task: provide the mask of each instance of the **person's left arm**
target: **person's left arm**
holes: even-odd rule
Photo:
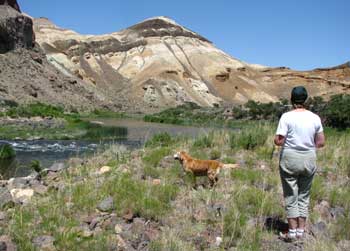
[[[283,146],[284,142],[285,144],[285,139],[287,134],[288,126],[286,122],[286,118],[285,115],[282,115],[279,122],[276,133],[274,140],[275,145],[279,146]]]

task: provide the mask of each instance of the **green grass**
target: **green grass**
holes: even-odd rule
[[[157,148],[148,153],[147,155],[143,157],[143,160],[145,164],[152,167],[156,167],[159,164],[160,160],[166,156],[171,154],[171,149],[167,147],[160,147],[162,148]]]
[[[159,223],[159,237],[149,243],[149,250],[260,250],[263,245],[273,245],[277,237],[275,231],[265,230],[264,225],[265,217],[277,217],[285,219],[281,187],[278,169],[278,158],[272,154],[272,141],[276,125],[268,123],[256,123],[248,122],[247,126],[240,124],[241,129],[233,132],[217,130],[194,139],[186,138],[174,138],[166,134],[160,134],[149,140],[146,147],[133,152],[118,152],[118,147],[114,146],[106,152],[97,155],[82,166],[72,167],[61,174],[66,187],[59,191],[51,189],[47,196],[36,196],[31,205],[17,206],[11,212],[9,225],[3,232],[11,235],[20,250],[34,250],[31,243],[34,237],[45,234],[54,235],[57,250],[94,250],[98,247],[106,251],[115,236],[112,229],[103,229],[102,234],[89,238],[82,238],[77,228],[81,223],[80,216],[94,213],[99,202],[108,196],[113,196],[116,206],[113,212],[119,220],[129,210],[153,224]],[[310,223],[314,224],[320,217],[313,209],[316,204],[323,200],[328,201],[332,207],[339,207],[344,209],[345,214],[336,219],[326,221],[330,236],[326,243],[321,237],[305,244],[305,250],[317,250],[322,247],[333,248],[337,246],[339,241],[349,239],[350,190],[348,184],[348,151],[350,147],[349,134],[345,131],[340,132],[326,129],[327,147],[318,152],[319,171],[315,176],[311,192]],[[193,157],[204,159],[214,158],[226,163],[242,163],[239,169],[221,170],[218,184],[213,189],[205,186],[194,187],[193,176],[184,172],[179,162],[168,159],[162,161],[164,157],[169,156],[179,149],[188,151]],[[210,238],[223,237],[223,242],[220,247],[209,246],[200,238],[208,232]],[[110,173],[98,177],[94,174],[102,165],[109,165],[112,169]],[[153,178],[161,179],[161,185],[152,185]],[[220,213],[216,208],[217,204],[221,206]]]
[[[56,106],[40,103],[33,103],[31,104],[18,106],[9,108],[3,115],[9,116],[13,118],[24,117],[37,117],[35,116],[44,117],[54,117],[56,118],[65,116],[63,107]]]
[[[145,146],[146,147],[162,147],[169,146],[173,144],[174,144],[175,140],[176,139],[172,138],[170,134],[166,132],[162,132],[164,133],[160,133],[153,136],[150,140],[146,141]]]

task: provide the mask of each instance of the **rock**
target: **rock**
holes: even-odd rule
[[[114,201],[113,197],[110,196],[106,198],[99,203],[97,207],[98,210],[104,212],[112,211],[114,208],[115,210]]]
[[[85,162],[86,161],[80,158],[70,158],[68,161],[68,166],[72,167],[76,167],[84,165]]]
[[[5,251],[16,251],[17,249],[16,245],[15,245],[10,237],[11,236],[3,235],[1,236],[0,237],[0,243],[2,243],[2,248],[6,247]]]
[[[12,203],[12,197],[8,189],[4,187],[0,187],[0,209],[11,203]]]
[[[34,190],[32,189],[26,188],[28,189],[14,189],[10,190],[10,193],[12,197],[14,202],[18,203],[25,204],[29,203],[31,199],[34,194]]]
[[[11,7],[16,10],[16,11],[21,12],[20,8],[17,2],[17,0],[0,0],[0,5],[7,5]]]
[[[63,163],[54,163],[50,168],[49,166],[48,171],[54,172],[58,172],[63,170],[64,168],[65,170],[65,164]]]
[[[6,214],[4,212],[0,211],[0,221],[2,221],[6,219]]]
[[[114,232],[117,234],[121,234],[122,232],[122,226],[118,224],[116,224],[114,228]]]
[[[9,178],[8,184],[8,188],[9,190],[16,189],[22,189],[27,187],[28,185],[28,180],[24,178],[11,178],[10,180]]]
[[[215,242],[215,246],[219,247],[221,245],[222,241],[223,241],[221,237],[216,237]]]
[[[133,221],[131,229],[132,232],[136,234],[142,233],[144,232],[146,227],[145,224],[146,223],[144,219],[142,218],[134,218]]]
[[[174,159],[174,157],[172,156],[167,156],[165,157],[160,161],[159,166],[163,168],[169,168],[173,166],[175,162]]]
[[[56,250],[55,246],[54,245],[54,241],[55,241],[54,237],[47,235],[42,235],[44,236],[39,236],[34,238],[32,241],[34,246],[40,250],[44,251],[52,251]]]
[[[118,247],[123,248],[123,249],[127,248],[126,242],[124,240],[120,235],[117,235],[117,243]]]
[[[316,238],[318,238],[322,236],[323,236],[323,237],[328,235],[328,231],[326,223],[322,221],[320,221],[315,224],[311,225],[311,229],[310,229],[314,236],[316,236]]]
[[[19,12],[12,8],[8,6],[4,5],[0,5],[0,41],[1,39],[0,48],[0,54],[13,50],[20,48],[33,48],[34,44],[34,40],[33,25],[32,19],[19,13]]]
[[[332,217],[330,210],[330,206],[328,202],[323,200],[313,208],[314,212],[318,213],[323,221],[329,221]]]
[[[336,206],[338,207],[332,208],[330,210],[331,215],[334,219],[338,219],[339,217],[343,217],[345,214],[345,208],[341,207],[340,207]]]
[[[123,219],[127,221],[127,222],[131,222],[134,218],[134,214],[133,214],[132,210],[128,209],[130,210],[126,210],[128,211],[123,215]]]
[[[152,185],[160,185],[161,184],[161,180],[159,179],[153,179],[152,181]]]
[[[101,167],[97,173],[98,175],[102,175],[111,171],[111,167],[107,166],[102,166],[104,167]]]
[[[346,251],[350,250],[350,240],[343,240],[339,241],[339,242],[337,246],[340,251]]]
[[[7,250],[7,246],[5,242],[1,241],[0,244],[0,251],[6,251]]]
[[[48,189],[48,187],[41,184],[36,184],[31,186],[35,193],[42,195],[46,193],[47,193]]]
[[[101,217],[95,217],[97,218],[93,218],[90,223],[89,225],[89,229],[92,230],[96,228],[98,224],[99,225],[103,220],[103,218]]]

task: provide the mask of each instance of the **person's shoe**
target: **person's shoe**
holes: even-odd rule
[[[284,233],[280,232],[279,234],[279,238],[285,241],[286,242],[293,242],[297,240],[297,234],[296,229],[289,229],[289,231]]]
[[[296,238],[301,239],[305,236],[305,230],[303,229],[297,229],[296,232]]]

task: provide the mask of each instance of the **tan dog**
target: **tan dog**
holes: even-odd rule
[[[207,176],[210,182],[211,186],[215,185],[218,180],[218,175],[220,171],[221,168],[236,168],[240,165],[236,164],[225,164],[215,160],[201,160],[193,158],[185,152],[183,151],[182,151],[175,154],[174,158],[179,160],[183,167],[186,172],[188,172],[192,173],[195,177],[198,176]]]

